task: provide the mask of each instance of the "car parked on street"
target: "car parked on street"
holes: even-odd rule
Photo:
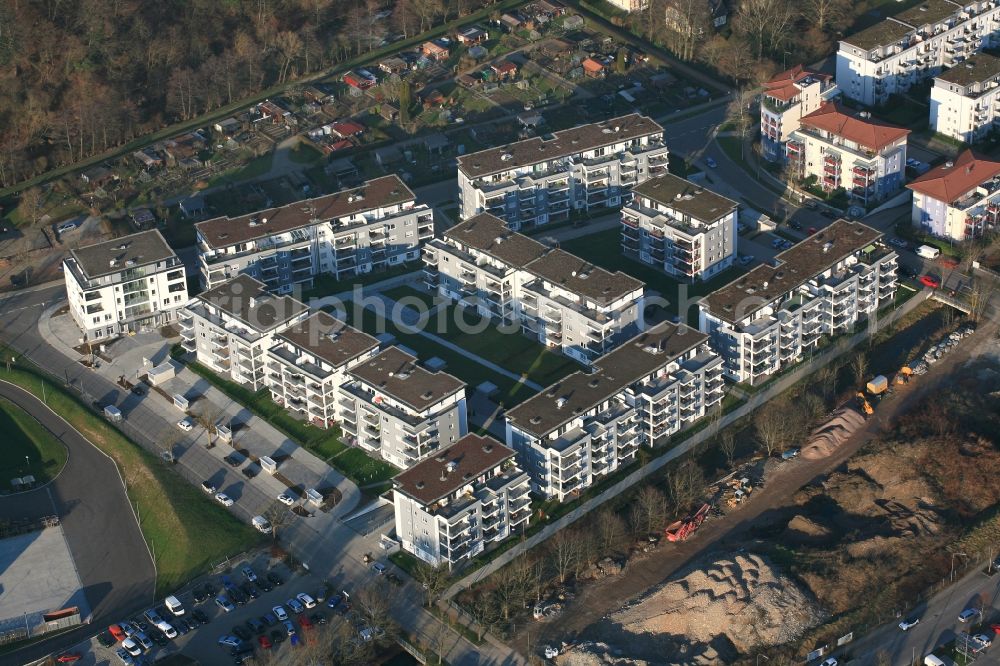
[[[286,611],[283,606],[278,605],[272,608],[272,610],[278,621],[283,622],[288,619],[288,615]]]
[[[286,506],[290,506],[294,505],[295,501],[288,493],[282,493],[277,496],[277,500]]]
[[[316,602],[314,598],[308,594],[303,592],[296,595],[296,599],[307,609],[311,609],[316,606]]]
[[[286,603],[286,604],[292,612],[292,613],[297,614],[304,612],[305,608],[301,602],[296,598],[290,598]]]
[[[282,586],[283,582],[282,578],[277,574],[273,572],[268,572],[266,576],[267,580],[276,586]]]
[[[900,622],[898,626],[903,632],[907,631],[919,623],[919,618],[914,618],[910,619],[905,619]]]
[[[225,595],[221,595],[215,598],[216,605],[220,608],[226,613],[232,612],[235,608],[231,600]]]
[[[970,622],[973,619],[980,616],[980,610],[973,608],[967,608],[960,613],[958,617],[958,621],[964,623]]]
[[[221,504],[226,507],[230,507],[234,505],[234,500],[224,493],[219,493],[215,494],[215,499]]]
[[[256,582],[258,579],[258,577],[254,570],[249,566],[247,566],[242,569],[242,573],[247,580],[252,583]]]
[[[926,275],[921,276],[919,280],[921,284],[929,288],[935,289],[940,287],[940,280],[936,277],[928,274],[924,274]]]
[[[217,642],[219,646],[234,647],[238,647],[241,643],[240,639],[236,636],[232,635],[224,635],[219,638]]]
[[[183,418],[176,423],[177,427],[185,432],[189,432],[193,430],[194,423],[188,418]]]

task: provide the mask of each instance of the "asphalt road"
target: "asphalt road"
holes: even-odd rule
[[[43,515],[51,515],[54,509],[59,516],[92,613],[94,626],[102,626],[153,600],[155,584],[155,568],[126,494],[123,482],[113,461],[104,454],[37,398],[16,386],[0,381],[0,395],[21,407],[67,446],[69,454],[66,466],[52,483],[31,493],[0,498],[0,514],[6,517],[23,509]],[[49,653],[57,643],[47,642],[0,657],[0,664],[21,664]],[[93,628],[85,626],[57,640],[59,645],[71,645],[83,635],[93,632]]]

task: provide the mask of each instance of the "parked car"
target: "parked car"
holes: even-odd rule
[[[278,605],[272,608],[272,610],[278,621],[283,622],[288,619],[288,615],[283,606]]]
[[[247,580],[252,583],[258,581],[258,576],[251,567],[247,566],[242,569],[242,573]]]
[[[121,662],[127,666],[131,666],[135,663],[131,655],[123,648],[119,647],[115,652],[116,655]]]
[[[211,596],[209,591],[203,586],[197,586],[193,591],[193,598],[196,603],[201,603],[207,600]],[[214,487],[212,491],[214,493]]]
[[[980,615],[980,610],[973,608],[967,608],[960,613],[958,617],[959,622],[966,623]]]
[[[187,418],[183,418],[176,423],[177,427],[185,432],[189,432],[193,430],[193,422]]]
[[[258,635],[264,633],[266,629],[266,625],[260,620],[256,618],[250,618],[246,623],[247,627],[253,634]]]
[[[906,249],[908,246],[907,242],[899,238],[894,237],[889,239],[889,244],[897,248],[902,249]]]
[[[339,604],[340,604],[343,598],[340,595],[334,594],[327,600],[326,604],[328,608],[333,609]]]
[[[219,646],[238,647],[241,642],[237,636],[231,635],[224,635],[219,638],[217,642]]]
[[[224,457],[224,461],[232,467],[240,466],[241,462],[240,458],[231,454]]]
[[[77,661],[82,658],[82,653],[71,653],[67,652],[60,655],[55,659],[59,663],[72,663]]]
[[[128,654],[134,657],[139,656],[143,653],[141,646],[135,638],[129,637],[122,642],[122,648],[124,648]]]
[[[234,611],[235,607],[228,597],[225,595],[221,595],[215,598],[215,602],[224,612],[228,613]]]
[[[304,629],[310,629],[313,625],[310,619],[306,615],[302,615],[298,618],[300,626]]]
[[[303,592],[296,595],[296,599],[301,602],[303,606],[307,609],[311,609],[316,606],[316,602],[314,598],[308,594]]]
[[[266,650],[271,649],[273,645],[271,640],[266,635],[258,636],[258,643],[261,649]]]
[[[266,577],[268,581],[275,585],[275,586],[279,586],[283,584],[282,578],[277,574],[273,572],[268,572]]]
[[[234,500],[224,493],[219,493],[215,494],[215,499],[221,504],[226,507],[230,507],[234,505]]]
[[[285,633],[280,629],[275,629],[270,632],[270,638],[274,645],[277,645],[284,641],[285,637]]]
[[[915,626],[920,622],[919,618],[914,618],[910,619],[905,619],[898,624],[899,628],[904,632]]]
[[[317,611],[309,616],[311,621],[316,625],[323,625],[327,624],[327,618],[325,614],[321,611]]]
[[[210,619],[206,613],[199,609],[197,609],[192,611],[192,617],[196,619],[196,620],[203,625],[209,623]]]
[[[739,258],[739,263],[744,266],[748,265],[754,261],[754,255],[741,255]]]
[[[109,632],[116,642],[120,642],[127,638],[127,634],[119,624],[111,624],[108,628]]]
[[[992,644],[992,639],[988,635],[984,634],[977,634],[972,636],[972,640],[974,641],[984,648],[989,648]]]
[[[275,626],[279,621],[273,612],[271,613],[266,613],[265,615],[261,616],[261,620],[269,627]]]
[[[256,587],[249,583],[245,583],[240,586],[240,590],[248,597],[251,599],[255,599],[260,596],[259,592]]]
[[[147,634],[144,632],[138,632],[133,638],[138,642],[144,651],[147,651],[153,649],[154,645]]]
[[[290,609],[293,613],[298,614],[304,612],[305,608],[301,602],[296,598],[291,598],[285,603]]]
[[[386,571],[386,566],[380,562],[376,562],[371,565],[371,570],[378,575],[384,575]]]
[[[232,628],[231,633],[239,638],[244,641],[250,640],[252,638],[252,634],[244,627],[240,625],[237,625]]]
[[[285,493],[281,493],[281,494],[277,496],[277,500],[283,504],[290,506],[294,505],[295,501],[289,494]]]
[[[937,277],[927,274],[920,277],[920,283],[925,286],[930,288],[935,289],[940,287],[940,281]]]
[[[201,486],[204,492],[211,495],[216,493],[217,489],[215,485],[206,480],[202,482]]]
[[[800,453],[800,449],[797,447],[784,451],[781,455],[782,459],[787,461],[796,458]]]

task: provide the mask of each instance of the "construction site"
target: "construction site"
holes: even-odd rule
[[[846,629],[862,603],[903,605],[947,569],[946,547],[961,535],[961,523],[1000,504],[1000,491],[992,481],[1000,470],[1000,347],[995,324],[961,325],[946,308],[930,305],[918,318],[869,351],[867,379],[842,392],[841,402],[813,424],[796,444],[770,456],[751,455],[705,488],[703,499],[665,526],[661,539],[630,553],[620,575],[600,578],[576,589],[564,612],[531,629],[559,665],[732,663],[752,651],[800,660],[818,642]],[[957,479],[983,481],[968,500],[956,489]],[[892,592],[863,599],[856,592],[874,585]],[[961,464],[942,464],[950,448]]]

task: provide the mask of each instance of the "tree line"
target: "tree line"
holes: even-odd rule
[[[43,172],[97,154],[175,122],[191,119],[275,85],[330,67],[376,48],[390,34],[406,38],[482,7],[488,0],[162,0],[154,3],[137,0],[11,0],[0,5],[0,185],[9,186]]]

